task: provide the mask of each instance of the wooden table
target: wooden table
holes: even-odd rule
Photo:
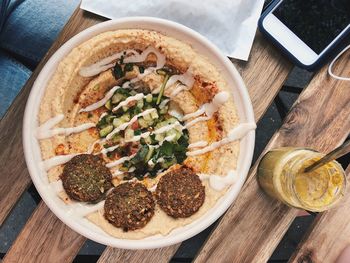
[[[250,171],[248,178],[238,198],[219,222],[195,258],[195,262],[266,262],[289,227],[298,212],[268,197],[259,189],[256,178],[257,162]],[[318,72],[296,101],[283,123],[282,127],[274,134],[264,152],[272,148],[285,145],[292,146],[307,146],[327,153],[345,140],[350,129],[350,88],[348,82],[334,80],[328,77],[325,67]],[[21,124],[26,101],[36,76],[50,56],[66,41],[79,32],[102,21],[101,18],[77,9],[58,38],[14,102],[0,123],[0,223],[1,225],[23,192],[32,184],[24,160],[21,138],[22,132]],[[66,226],[41,202],[31,216],[3,260],[5,262],[69,262],[73,260],[86,239]],[[257,34],[254,43],[249,62],[232,61],[239,70],[248,88],[257,121],[261,118],[281,88],[292,67],[270,44]],[[350,195],[348,195],[342,207],[317,215],[317,218],[292,258],[290,262],[333,262],[344,246],[350,242],[350,227],[348,223],[350,216]],[[177,244],[166,248],[134,251],[118,249],[107,247],[98,262],[168,262],[181,244]],[[350,60],[344,58],[334,67],[337,72],[345,74],[350,71]]]

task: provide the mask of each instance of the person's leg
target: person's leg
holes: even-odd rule
[[[31,74],[31,71],[17,61],[8,56],[6,53],[0,50],[0,118],[1,118],[14,99],[18,92],[28,79]]]
[[[0,0],[0,33],[1,31],[1,30],[6,20],[8,11],[9,11],[10,0]]]
[[[68,20],[79,3],[79,0],[25,0],[13,10],[7,19],[0,35],[0,47],[23,58],[33,66],[35,66],[42,58],[54,41],[64,25]]]
[[[0,33],[0,62],[0,119],[10,105],[15,97],[31,74],[31,71],[18,61],[18,59],[34,68],[49,48],[79,3],[79,0],[21,0],[19,5],[14,8],[7,18]],[[14,2],[19,0],[10,0]]]

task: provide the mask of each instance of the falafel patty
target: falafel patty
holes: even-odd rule
[[[185,218],[190,216],[197,212],[204,202],[205,196],[205,187],[203,186],[199,176],[194,173],[191,169],[182,167],[181,168],[171,171],[163,176],[158,183],[155,195],[157,200],[158,205],[170,216],[176,218]]]
[[[61,178],[65,190],[67,194],[70,198],[78,201],[87,202],[96,202],[102,199],[107,191],[112,187],[111,178],[112,180],[112,175],[109,169],[105,165],[103,159],[98,156],[90,154],[82,154],[74,157],[68,162],[65,164]]]
[[[150,220],[154,214],[155,206],[155,202],[153,198],[152,194],[144,185],[140,183],[135,183],[127,182],[117,186],[111,193],[109,193],[106,199],[104,207],[105,212],[104,215],[107,220],[112,224],[117,227],[121,228],[125,231],[134,230],[144,227]]]

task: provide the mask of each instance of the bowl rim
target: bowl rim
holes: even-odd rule
[[[61,221],[80,234],[99,243],[109,246],[126,249],[151,249],[163,247],[175,244],[190,238],[204,230],[217,220],[231,205],[237,197],[247,177],[252,160],[254,150],[255,138],[255,130],[248,132],[246,136],[242,139],[240,144],[244,141],[245,149],[247,153],[244,157],[244,163],[240,164],[239,173],[240,176],[232,188],[227,191],[223,197],[226,198],[218,205],[216,201],[216,207],[214,213],[209,213],[213,207],[202,216],[190,223],[191,227],[180,227],[183,231],[179,230],[177,234],[171,235],[174,230],[167,235],[154,240],[146,238],[137,240],[133,239],[122,239],[97,233],[88,229],[84,226],[70,219],[66,212],[58,206],[50,196],[45,194],[45,183],[41,177],[43,171],[38,162],[34,161],[35,135],[31,128],[34,122],[37,123],[37,114],[33,119],[33,112],[38,111],[40,106],[36,103],[38,99],[38,94],[45,89],[52,73],[50,73],[60,61],[64,55],[70,52],[73,48],[94,36],[103,32],[125,28],[147,29],[164,32],[155,28],[163,28],[167,35],[172,36],[169,31],[174,30],[187,37],[192,38],[197,41],[197,45],[202,45],[212,53],[225,68],[232,77],[235,82],[244,110],[246,122],[255,122],[253,109],[249,95],[245,85],[240,75],[235,67],[227,57],[223,55],[217,47],[204,37],[195,31],[185,26],[175,22],[163,19],[150,17],[129,17],[119,19],[106,21],[93,26],[86,29],[74,36],[61,46],[48,60],[37,77],[34,83],[27,102],[24,114],[22,136],[25,159],[30,176],[35,186],[43,200],[50,209]],[[134,25],[126,28],[127,24]],[[240,145],[240,156],[242,146]]]

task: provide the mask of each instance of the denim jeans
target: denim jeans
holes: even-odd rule
[[[33,70],[45,54],[79,3],[80,0],[0,0],[0,92],[0,118],[1,118],[31,74]]]

